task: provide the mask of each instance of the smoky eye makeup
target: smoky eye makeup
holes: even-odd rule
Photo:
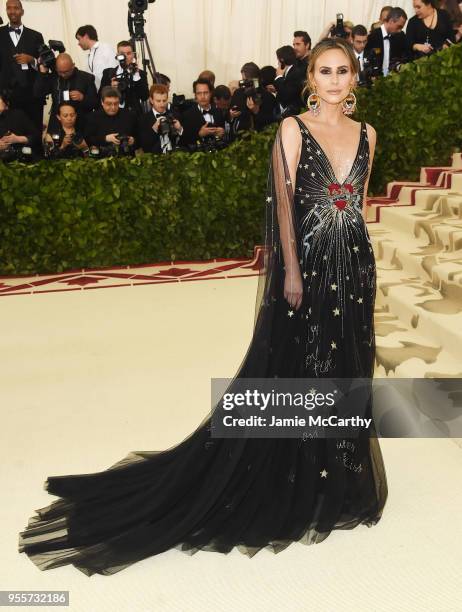
[[[346,67],[341,67],[337,69],[337,72],[340,74],[345,74],[348,72],[348,68]],[[320,71],[321,74],[329,74],[331,73],[331,69],[326,67],[327,68],[321,68]]]

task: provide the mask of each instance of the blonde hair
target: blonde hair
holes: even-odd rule
[[[314,72],[315,64],[318,58],[325,52],[332,49],[338,49],[343,51],[349,61],[352,71],[355,75],[359,73],[360,67],[359,62],[354,52],[352,45],[342,38],[336,37],[332,38],[326,38],[317,43],[311,51],[306,76],[306,82],[301,94],[304,104],[305,102],[305,97],[312,89],[310,82],[310,76],[313,76]]]

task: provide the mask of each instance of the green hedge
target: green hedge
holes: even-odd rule
[[[462,45],[458,44],[444,51],[402,66],[401,71],[376,81],[372,90],[359,92],[357,119],[364,119],[376,128],[378,139],[369,189],[370,194],[378,194],[384,191],[388,182],[396,179],[418,180],[421,166],[444,165],[450,162],[452,152],[462,145]]]
[[[179,153],[169,156],[143,155],[133,159],[114,158],[99,160],[41,162],[28,167],[1,166],[0,239],[0,269],[2,274],[61,271],[72,268],[133,264],[179,259],[204,259],[216,257],[249,255],[260,238],[262,192],[266,184],[268,155],[275,132],[273,128],[263,134],[253,134],[223,151],[212,154],[195,154]]]
[[[179,259],[200,259],[251,255],[254,245],[260,242],[263,208],[269,153],[276,125],[259,134],[250,134],[243,140],[218,153],[175,154],[170,156],[143,155],[134,159],[122,159],[40,162],[32,166],[0,164],[0,275],[55,272],[76,268],[134,264]],[[357,119],[364,119],[377,129],[378,140],[369,193],[383,192],[388,181],[399,178],[417,179],[422,165],[447,163],[453,149],[460,144],[462,135],[462,78],[462,46],[458,45],[446,51],[402,67],[402,72],[377,81],[371,91],[359,91]]]

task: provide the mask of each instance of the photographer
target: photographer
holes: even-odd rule
[[[302,105],[301,94],[306,77],[306,75],[301,68],[296,67],[296,55],[293,47],[287,45],[278,49],[276,53],[278,61],[278,66],[274,86],[276,90],[276,99],[279,105],[281,116],[285,117],[298,114]]]
[[[48,131],[45,137],[44,141],[46,156],[50,158],[69,158],[84,157],[88,150],[88,146],[83,136],[83,132],[79,131],[77,127],[77,113],[74,106],[68,102],[64,102],[59,105],[57,116],[57,122],[59,127],[53,132]]]
[[[83,129],[85,118],[99,105],[94,76],[76,68],[71,56],[66,53],[60,53],[56,59],[54,70],[39,63],[39,72],[34,87],[34,94],[38,97],[44,97],[51,94],[52,100],[48,130],[49,134],[57,131],[60,127],[57,116],[61,103],[66,102],[74,106],[78,117],[77,122],[79,128]]]
[[[28,147],[30,150],[29,156],[32,157],[32,150],[37,151],[40,141],[40,137],[33,123],[23,111],[18,109],[10,109],[11,98],[7,91],[0,91],[0,158],[5,159],[21,159],[23,147]]]
[[[359,86],[371,86],[374,78],[380,75],[381,71],[375,50],[365,51],[368,39],[368,32],[364,25],[357,25],[353,28],[352,35],[354,52],[359,64],[359,71],[357,75],[357,81]]]
[[[184,130],[181,140],[181,145],[190,146],[196,144],[199,139],[223,139],[225,132],[223,115],[211,103],[213,92],[212,84],[206,79],[198,79],[193,84],[193,88],[195,99],[193,107],[184,113],[182,122]]]
[[[394,7],[388,13],[380,27],[375,29],[369,34],[367,44],[365,50],[366,54],[370,53],[374,51],[376,55],[376,59],[379,65],[381,74],[385,77],[392,68],[399,63],[403,63],[409,60],[409,49],[406,36],[402,31],[407,20],[407,16],[404,10],[398,7]]]
[[[0,28],[0,88],[11,90],[11,108],[23,110],[35,126],[36,131],[43,131],[43,112],[44,100],[35,98],[33,92],[36,75],[36,61],[39,56],[41,46],[44,42],[42,34],[26,27],[22,23],[24,11],[20,0],[7,0],[6,7],[9,24]]]
[[[121,153],[126,154],[130,154],[134,151],[135,137],[137,130],[137,124],[136,115],[132,112],[125,109],[120,109],[120,93],[117,88],[107,87],[102,91],[101,98],[101,102],[102,108],[89,115],[85,129],[85,139],[90,147],[103,147],[108,153],[113,154]]]
[[[231,120],[230,113],[231,97],[232,97],[230,88],[225,85],[219,85],[214,89],[213,96],[213,103],[218,112],[221,113],[224,124],[225,134],[224,138],[229,141],[231,138]]]
[[[239,87],[232,96],[230,105],[231,131],[235,135],[240,131],[252,129],[258,131],[262,129],[266,126],[276,121],[278,109],[278,105],[274,96],[261,86],[260,79],[260,69],[255,63],[250,62],[243,65],[241,69],[241,73],[242,79],[239,83]]]
[[[115,68],[108,68],[103,71],[100,93],[104,87],[111,86],[118,89],[121,94],[121,102],[120,107],[133,111],[138,115],[144,114],[144,103],[149,99],[149,93],[148,82],[146,72],[138,67],[132,43],[129,41],[120,41],[117,46],[117,54],[116,59],[119,65]]]
[[[165,85],[155,84],[150,88],[150,102],[152,106],[152,110],[141,117],[138,126],[138,146],[146,153],[166,153],[173,150],[178,144],[180,138],[183,132],[183,128],[177,116],[172,111],[168,111],[168,89]]]

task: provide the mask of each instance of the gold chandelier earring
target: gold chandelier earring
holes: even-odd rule
[[[342,105],[342,110],[345,115],[350,115],[354,113],[356,109],[357,100],[355,95],[351,89],[350,91],[346,98],[343,100]]]
[[[307,109],[315,116],[319,114],[320,110],[321,99],[320,97],[316,92],[316,87],[314,90],[309,96],[307,100]]]

